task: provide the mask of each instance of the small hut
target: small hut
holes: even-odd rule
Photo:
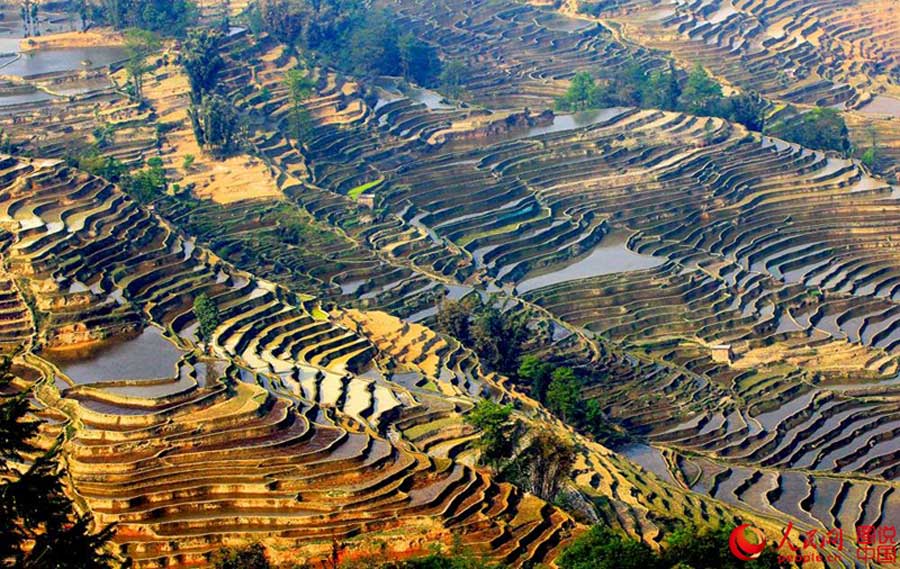
[[[731,344],[719,344],[711,346],[711,353],[713,362],[731,364],[734,356]]]
[[[358,196],[357,201],[358,204],[369,209],[375,209],[375,193],[363,193]]]

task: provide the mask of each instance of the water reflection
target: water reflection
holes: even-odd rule
[[[136,336],[131,338],[118,338],[100,343],[79,347],[51,350],[45,350],[44,355],[75,383],[79,384],[127,379],[151,379],[172,377],[176,370],[176,365],[183,353],[163,336],[161,330],[153,326],[149,326]]]
[[[646,269],[661,265],[665,260],[661,258],[641,254],[628,249],[627,242],[629,237],[627,233],[615,231],[605,237],[601,242],[587,257],[556,271],[526,279],[516,286],[517,290],[521,293],[571,280],[581,279],[613,273]]]

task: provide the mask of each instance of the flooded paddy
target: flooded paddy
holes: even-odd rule
[[[521,293],[571,280],[581,279],[620,272],[633,271],[652,268],[662,264],[665,260],[660,258],[635,252],[627,247],[627,242],[630,236],[625,231],[614,231],[606,236],[594,250],[587,256],[559,270],[523,280],[516,288]]]
[[[128,379],[158,379],[172,377],[176,370],[176,365],[183,353],[173,344],[165,338],[159,328],[148,326],[138,335],[129,339],[123,338],[85,346],[58,350],[46,350],[43,355],[56,366],[76,384],[80,384]]]
[[[19,39],[2,39],[0,43],[0,52],[8,55],[0,59],[0,75],[19,77],[29,77],[46,74],[100,68],[124,60],[127,54],[123,47],[106,46],[84,47],[75,47],[64,49],[54,49],[20,52],[18,47]]]
[[[900,117],[900,99],[890,97],[881,95],[875,95],[870,102],[859,108],[859,112],[867,114],[889,115],[896,117]]]
[[[532,137],[586,127],[611,120],[620,115],[629,109],[625,107],[610,107],[610,108],[578,112],[570,114],[559,114],[554,116],[553,122],[549,125],[537,126],[529,128],[526,132],[525,137]]]
[[[653,473],[667,482],[674,484],[676,483],[661,452],[657,448],[641,443],[634,443],[626,446],[616,451],[648,471]]]

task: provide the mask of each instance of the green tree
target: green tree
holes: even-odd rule
[[[114,157],[104,155],[94,149],[88,152],[77,157],[74,161],[74,165],[81,169],[94,175],[102,177],[111,182],[118,183],[127,173],[127,167]]]
[[[743,125],[750,130],[762,132],[765,126],[765,112],[766,102],[757,92],[750,92],[743,94],[732,96],[728,100],[729,119]]]
[[[362,23],[354,26],[349,38],[349,51],[343,51],[343,58],[345,65],[360,74],[389,75],[393,76],[402,74],[400,51],[398,45],[398,35],[394,20],[387,12],[380,10],[368,13]]]
[[[467,66],[460,59],[452,59],[443,65],[438,81],[441,89],[445,94],[452,98],[459,98],[462,94],[465,84],[468,80],[469,76],[469,71]]]
[[[818,107],[787,120],[777,123],[770,128],[770,133],[774,135],[810,148],[821,150],[832,150],[844,153],[848,152],[851,146],[848,130],[844,119],[836,109]]]
[[[88,5],[87,0],[78,0],[77,6],[78,10],[78,15],[80,19],[81,25],[81,31],[83,32],[87,30],[87,25],[90,18],[91,13],[91,9]]]
[[[876,148],[870,147],[864,151],[860,158],[860,161],[869,168],[873,168],[876,162],[877,157],[877,153]]]
[[[605,415],[599,402],[595,399],[589,399],[584,406],[584,418],[585,424],[590,431],[596,433],[598,429],[598,425],[605,423]]]
[[[714,567],[718,569],[774,569],[787,568],[790,564],[778,562],[778,554],[774,545],[765,549],[758,558],[748,562],[739,560],[730,552],[729,539],[735,525],[723,525],[716,528],[705,528],[699,529],[689,524],[677,528],[666,537],[666,545],[660,555],[664,567],[672,567],[679,563],[685,566],[697,568]]]
[[[591,74],[585,71],[575,73],[566,92],[561,99],[557,100],[557,105],[564,110],[584,110],[592,107],[597,104],[600,93],[594,79]]]
[[[193,307],[193,313],[198,322],[197,337],[203,342],[210,342],[214,332],[221,322],[220,314],[216,303],[206,293],[202,293],[194,300]]]
[[[152,32],[146,30],[133,28],[125,31],[125,49],[127,57],[125,68],[129,78],[133,97],[139,102],[143,102],[143,77],[150,69],[147,60],[148,56],[159,49],[161,44],[158,37]]]
[[[411,34],[407,33],[401,36],[398,41],[398,48],[402,73],[405,78],[423,86],[433,86],[441,73],[441,62],[435,48],[419,40]]]
[[[93,517],[89,514],[81,515],[76,512],[70,499],[66,496],[57,457],[58,446],[44,453],[30,441],[38,435],[39,422],[27,419],[29,411],[28,391],[9,394],[13,377],[11,359],[6,355],[0,358],[0,415],[0,566],[27,569],[50,567],[57,569],[96,569],[112,567],[113,557],[103,550],[115,531],[112,525],[92,534]],[[22,471],[17,465],[36,455],[30,465]]]
[[[569,477],[575,460],[575,451],[573,446],[549,430],[535,431],[528,444],[516,458],[515,462],[509,470],[511,479],[518,485],[547,501],[555,500],[562,486]]]
[[[215,569],[270,569],[271,565],[268,559],[265,548],[260,543],[256,543],[244,547],[228,548],[222,548],[213,553],[210,560],[212,565]]]
[[[871,169],[875,166],[878,156],[879,151],[878,144],[878,134],[876,128],[871,124],[866,127],[866,131],[870,138],[870,147],[864,151],[860,158],[861,162]]]
[[[582,404],[581,383],[571,368],[561,367],[553,371],[552,378],[547,391],[546,401],[549,408],[566,422],[577,425]]]
[[[286,75],[286,81],[291,105],[290,118],[290,127],[295,139],[301,141],[306,137],[310,127],[311,119],[308,111],[303,103],[310,98],[314,91],[316,85],[309,75],[308,71],[295,68],[288,71]]]
[[[553,370],[553,365],[543,361],[537,357],[532,355],[528,355],[523,357],[517,371],[518,378],[530,385],[532,396],[542,403],[545,401],[548,387],[549,387]]]
[[[212,94],[204,97],[200,104],[191,106],[188,112],[191,120],[196,140],[200,146],[206,149],[215,157],[222,157],[226,156],[237,148],[241,138],[239,117],[232,104],[217,94]]]
[[[341,565],[341,569],[503,569],[504,566],[490,562],[484,555],[478,555],[463,545],[458,535],[454,535],[454,540],[449,552],[435,551],[425,555],[402,560],[385,560],[383,554],[380,561],[376,558],[354,560],[348,561]]]
[[[697,64],[689,74],[681,95],[681,107],[691,114],[714,115],[718,112],[722,97],[722,86],[712,79],[701,65]]]
[[[666,538],[661,551],[656,553],[643,543],[602,526],[594,526],[565,549],[556,561],[560,569],[754,569],[786,569],[790,564],[780,562],[775,546],[767,547],[757,559],[745,562],[734,557],[729,548],[729,538],[734,526],[730,525],[698,529],[690,524],[675,529]]]
[[[311,16],[303,3],[293,2],[289,0],[259,0],[254,9],[258,10],[258,16],[263,29],[269,33],[279,41],[286,44],[293,45],[300,35],[303,21],[308,21]]]
[[[20,4],[20,15],[23,22],[23,27],[24,35],[26,38],[32,35],[38,35],[38,3],[34,0],[22,0]]]
[[[631,75],[630,81],[636,82],[640,93],[639,97],[643,106],[668,110],[674,110],[678,108],[681,87],[676,69],[671,61],[668,68],[665,72],[656,70],[645,76],[641,70],[637,75]]]
[[[470,317],[471,311],[465,304],[459,301],[445,299],[440,302],[436,316],[436,327],[440,332],[456,338],[460,343],[466,346],[471,346],[470,323]]]
[[[465,422],[480,430],[480,435],[474,446],[480,450],[479,463],[498,469],[513,457],[518,441],[522,434],[523,428],[522,423],[512,417],[512,406],[499,404],[487,399],[482,399],[464,418]]]
[[[527,322],[523,315],[511,311],[501,312],[495,305],[483,306],[473,321],[471,333],[473,347],[481,359],[492,369],[505,374],[510,374],[515,372],[524,344],[529,334],[527,327]]]
[[[158,157],[153,157],[147,160],[147,167],[132,173],[130,177],[120,182],[124,188],[126,188],[133,197],[142,203],[148,203],[161,196],[164,192],[167,186],[167,181],[162,160]]]
[[[187,28],[197,20],[198,12],[194,3],[187,0],[102,0],[95,14],[98,18],[118,29],[132,27],[178,37],[183,36]]]
[[[587,532],[578,537],[572,544],[565,549],[556,561],[560,569],[663,569],[663,565],[651,549],[646,544],[623,536],[606,527],[595,525]]]
[[[182,53],[182,64],[188,76],[191,89],[191,102],[198,105],[206,94],[214,90],[219,73],[225,65],[219,53],[223,36],[221,32],[209,29],[193,30],[185,41]]]

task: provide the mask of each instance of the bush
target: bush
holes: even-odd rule
[[[848,130],[846,124],[838,111],[831,108],[816,108],[789,120],[780,122],[772,126],[769,132],[774,135],[813,149],[837,151],[843,153],[848,152],[851,146]]]
[[[564,550],[556,562],[560,569],[772,569],[786,568],[790,565],[778,562],[778,555],[774,547],[767,547],[758,559],[747,562],[739,560],[730,553],[729,538],[735,526],[726,525],[713,529],[698,529],[690,524],[676,529],[666,539],[662,550],[656,553],[643,543],[602,526],[594,526]]]

